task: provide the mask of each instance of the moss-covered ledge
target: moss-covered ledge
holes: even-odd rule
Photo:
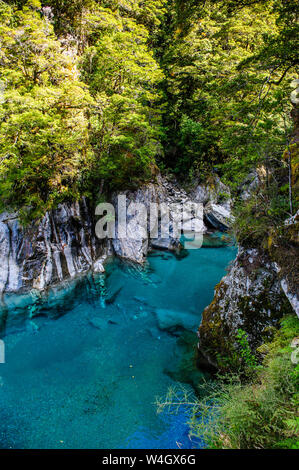
[[[272,339],[273,333],[283,315],[293,312],[292,308],[282,289],[275,265],[265,251],[256,249],[246,249],[240,248],[237,257],[231,266],[228,273],[216,287],[213,301],[203,312],[202,321],[198,331],[198,359],[200,366],[207,360],[211,366],[224,370],[240,368],[242,364],[241,347],[237,338],[240,329],[246,333],[250,349],[255,353],[258,347],[266,341]]]

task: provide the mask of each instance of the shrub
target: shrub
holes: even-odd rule
[[[299,335],[299,322],[297,317],[291,316],[282,320],[281,329],[277,331],[275,337],[271,343],[263,345],[259,350],[265,355],[263,365],[255,369],[256,373],[249,380],[240,375],[227,375],[220,377],[218,381],[205,383],[198,388],[205,395],[200,399],[190,399],[190,394],[172,390],[165,401],[158,400],[159,412],[165,408],[171,409],[174,396],[176,409],[179,405],[188,406],[192,412],[189,421],[190,435],[203,440],[208,447],[215,448],[299,448],[299,420],[298,416],[299,400],[298,386],[299,382],[299,366],[291,361],[292,348],[291,343],[293,338]]]

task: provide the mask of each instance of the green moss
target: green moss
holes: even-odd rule
[[[223,281],[216,286],[214,299],[211,303],[204,311],[201,325],[199,329],[199,342],[200,352],[221,370],[238,370],[245,366],[242,354],[242,346],[238,341],[238,331],[233,328],[229,319],[225,318],[231,300],[227,298],[224,305],[220,305],[225,298],[228,286]],[[236,315],[240,316],[240,321],[236,322],[236,327],[241,327],[248,338],[248,344],[253,355],[256,355],[258,360],[262,360],[262,355],[256,350],[263,342],[273,339],[273,333],[279,325],[279,321],[284,315],[292,313],[292,308],[288,300],[282,290],[277,291],[272,287],[276,279],[272,276],[267,276],[263,282],[263,288],[260,294],[253,296],[244,296],[239,298],[234,308]],[[251,279],[255,277],[259,268],[259,263],[254,266],[249,266]]]
[[[200,347],[200,351],[221,369],[227,369],[235,366],[238,361],[233,339],[231,341],[230,332],[227,326],[223,321],[221,317],[221,310],[219,306],[219,301],[224,297],[227,290],[227,285],[222,281],[216,286],[214,298],[210,305],[204,310],[201,325],[199,329]]]

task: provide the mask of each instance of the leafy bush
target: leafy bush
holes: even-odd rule
[[[238,343],[240,347],[240,353],[246,368],[250,370],[254,370],[257,365],[257,361],[254,355],[252,354],[251,349],[248,342],[248,336],[244,330],[240,329],[238,329],[236,337]]]

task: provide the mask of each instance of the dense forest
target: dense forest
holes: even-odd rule
[[[291,94],[294,90],[298,59],[298,9],[296,0],[246,1],[114,0],[103,1],[89,0],[1,1],[0,50],[1,97],[0,178],[1,206],[19,209],[24,222],[37,218],[64,200],[77,199],[84,195],[96,202],[102,190],[135,187],[152,178],[158,171],[171,172],[187,184],[195,179],[205,180],[216,172],[236,190],[250,171],[258,169],[267,173],[266,187],[256,206],[267,224],[295,212],[295,192],[298,157],[292,141]],[[263,227],[253,227],[252,231],[260,237]],[[242,238],[242,223],[239,230]]]

